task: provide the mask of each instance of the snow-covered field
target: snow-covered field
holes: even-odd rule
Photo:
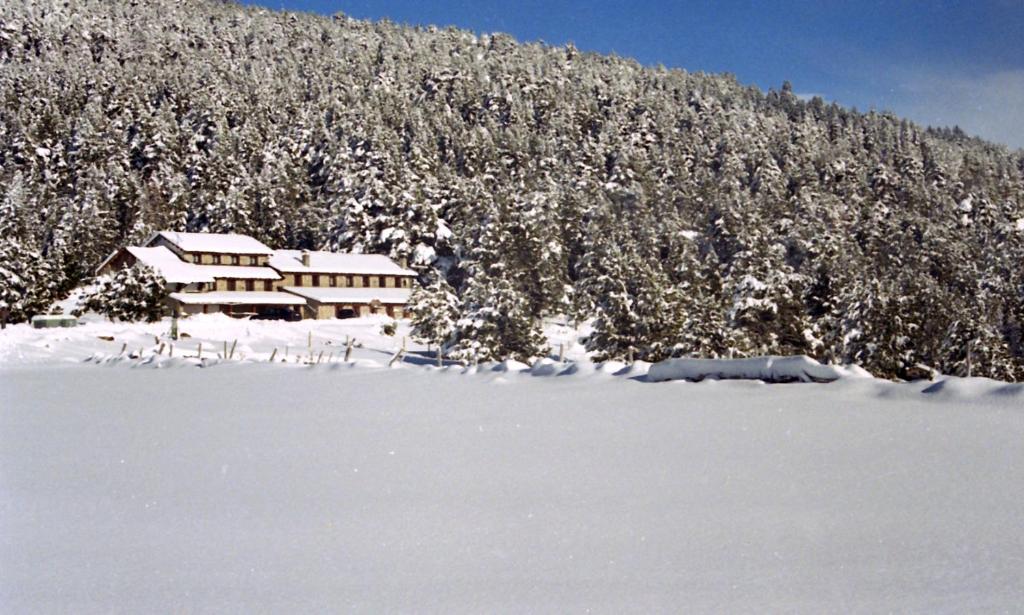
[[[23,325],[0,332],[0,612],[764,612],[1016,612],[1024,600],[1024,387],[978,379],[898,384],[859,377],[823,384],[770,385],[752,381],[644,382],[644,370],[587,364],[570,328],[550,327],[549,335],[580,363],[521,372],[517,366],[439,369],[409,341],[407,360],[387,368],[407,329],[383,336],[380,320],[264,323],[209,317],[183,321],[174,357],[156,354],[168,324],[124,325],[95,322],[73,329],[33,330]],[[347,335],[359,340],[349,363],[339,362]],[[216,359],[226,343],[237,345],[230,361]],[[194,358],[202,341],[205,361]]]

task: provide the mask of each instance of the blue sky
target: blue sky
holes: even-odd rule
[[[340,11],[353,17],[417,24],[452,25],[478,32],[506,32],[521,40],[562,44],[572,41],[578,48],[632,57],[645,64],[684,68],[691,71],[731,72],[742,82],[770,89],[789,79],[798,94],[818,96],[860,109],[890,110],[926,125],[960,125],[965,131],[1013,147],[1024,147],[1024,0],[932,1],[893,0],[770,2],[684,2],[665,0],[635,2],[548,0],[244,0],[271,8],[331,13]]]

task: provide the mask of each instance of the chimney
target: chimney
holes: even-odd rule
[[[307,268],[310,267],[310,254],[307,250],[303,250],[301,256],[302,265]]]

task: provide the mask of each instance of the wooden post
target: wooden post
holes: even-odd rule
[[[171,335],[171,339],[177,341],[179,336],[178,327],[178,321],[180,314],[180,306],[176,304],[172,312]]]
[[[349,338],[346,346],[346,350],[344,360],[345,362],[349,362],[354,342],[354,338]]]
[[[197,358],[200,359],[202,358],[202,342],[199,342],[198,345],[197,354]]]
[[[127,342],[123,343],[122,348],[119,354],[123,355],[125,353],[127,346]]]
[[[628,350],[627,359],[627,363],[631,365],[634,361],[633,356],[634,358],[634,352],[632,347],[631,346]]]
[[[437,367],[439,368],[443,367],[443,358],[442,349],[440,345],[439,346],[436,354],[437,360]]]
[[[325,351],[321,350],[318,355],[316,360],[316,364],[319,365],[323,357]]]
[[[157,354],[162,355],[163,351],[164,351],[165,345],[164,343],[160,343],[159,349]]]
[[[227,358],[228,352],[228,348],[226,339],[223,343],[223,352],[222,357]]]
[[[275,358],[277,352],[277,348],[275,347],[273,350],[269,360],[269,362],[273,362]]]
[[[307,345],[311,350],[312,346],[312,336],[311,329],[308,333]]]
[[[230,351],[227,356],[229,360],[233,357],[235,350],[237,342],[236,338],[232,343],[230,350]]]
[[[565,358],[564,347],[564,343],[560,343],[559,346],[559,357],[558,359],[559,363],[563,363]]]
[[[174,346],[175,345],[171,344],[169,346],[169,352],[168,356],[171,357],[173,357]]]

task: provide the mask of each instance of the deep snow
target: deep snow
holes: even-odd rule
[[[379,322],[316,323],[314,345],[359,332],[365,342],[356,365],[268,365],[263,353],[278,345],[308,343],[310,324],[246,323],[210,317],[182,326],[216,349],[249,326],[245,361],[209,362],[210,369],[195,369],[188,360],[149,362],[169,369],[129,368],[143,362],[115,357],[123,343],[145,343],[160,326],[91,325],[72,330],[9,329],[0,335],[0,603],[4,612],[355,611],[482,612],[746,612],[1013,611],[1024,602],[1024,388],[980,379],[899,384],[851,378],[828,384],[773,385],[744,381],[642,383],[616,365],[572,364],[569,370],[550,360],[527,373],[516,363],[471,370],[404,364],[399,370],[383,367],[401,339],[379,335]],[[81,361],[99,353],[103,365]]]

